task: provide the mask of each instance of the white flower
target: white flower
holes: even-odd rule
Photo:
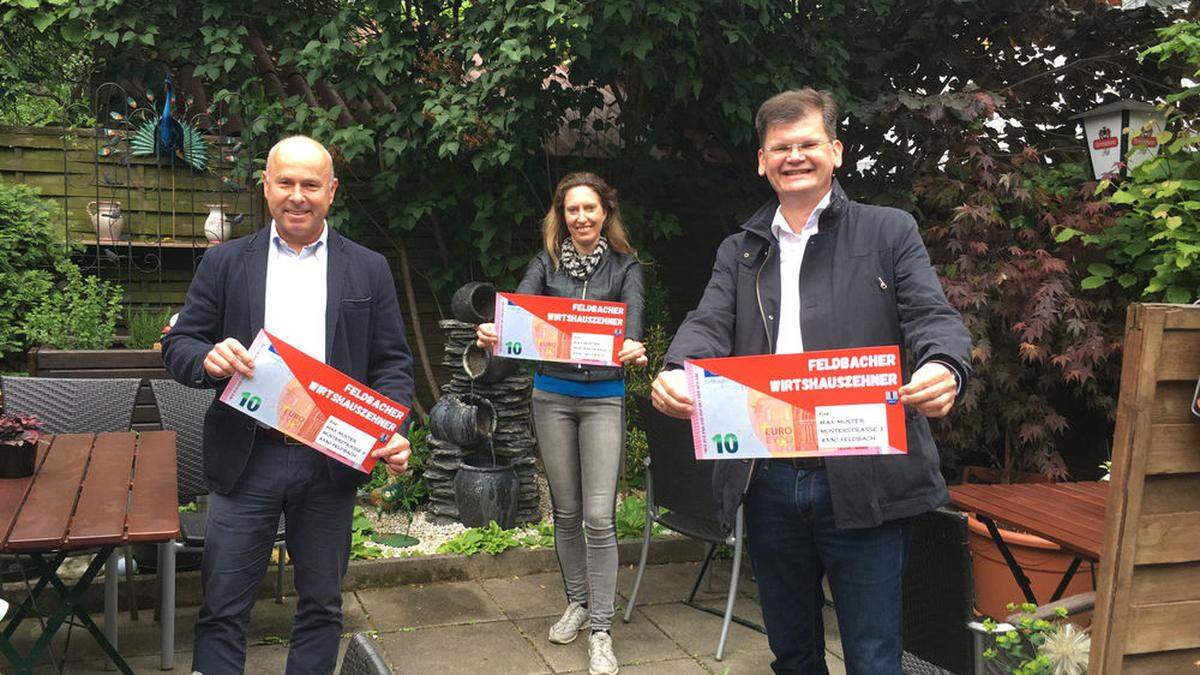
[[[1089,632],[1079,629],[1074,623],[1064,622],[1048,635],[1039,650],[1039,654],[1050,659],[1050,674],[1055,675],[1081,675],[1087,672],[1091,640]]]

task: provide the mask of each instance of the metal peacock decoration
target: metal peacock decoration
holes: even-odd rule
[[[198,129],[186,120],[181,122],[172,115],[174,105],[177,109],[172,80],[168,74],[164,82],[164,98],[161,113],[155,117],[147,119],[137,126],[129,142],[131,154],[135,156],[157,156],[174,164],[177,158],[196,171],[204,171],[207,166],[207,152],[202,134]],[[153,105],[153,94],[147,91],[147,96]]]

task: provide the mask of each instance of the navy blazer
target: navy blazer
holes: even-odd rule
[[[408,347],[391,271],[385,258],[330,229],[327,241],[326,363],[409,408],[414,392],[411,352]],[[165,367],[177,381],[196,388],[223,388],[228,380],[214,380],[203,370],[204,359],[215,343],[232,336],[248,347],[264,323],[266,276],[271,230],[268,226],[251,235],[212,248],[203,256],[174,327],[162,340]],[[204,476],[210,490],[223,494],[232,490],[245,468],[259,427],[254,420],[216,400],[205,415],[203,442]],[[367,475],[328,457],[331,476],[336,483],[358,485]]]

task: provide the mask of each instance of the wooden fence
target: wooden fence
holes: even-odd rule
[[[1191,411],[1200,371],[1200,306],[1160,305],[1133,305],[1129,311],[1112,463],[1112,484],[1108,499],[1090,666],[1093,673],[1200,673],[1200,420]]]
[[[173,168],[152,157],[127,157],[125,151],[106,157],[99,156],[108,139],[95,129],[1,127],[0,132],[0,180],[23,183],[38,188],[44,196],[57,202],[63,209],[63,232],[74,242],[97,244],[99,229],[88,212],[89,206],[102,201],[119,203],[128,245],[139,248],[205,248],[204,224],[212,205],[221,205],[226,214],[243,214],[243,220],[233,228],[233,236],[245,235],[263,223],[265,211],[259,191],[252,184],[235,191],[220,179],[233,173],[233,165],[222,160],[217,139],[209,138],[209,169],[202,173],[180,165]]]
[[[107,141],[91,129],[0,127],[0,181],[22,183],[38,188],[44,196],[63,207],[62,236],[85,246],[76,258],[83,266],[124,287],[126,305],[167,307],[177,311],[183,302],[196,266],[209,244],[203,233],[209,204],[223,203],[227,213],[244,213],[242,221],[233,228],[232,237],[247,235],[270,221],[258,186],[252,183],[235,193],[220,178],[231,173],[232,166],[219,157],[217,140],[210,138],[210,169],[202,175],[188,168],[159,166],[153,158],[132,158],[127,168],[121,155],[100,158],[98,152]],[[448,378],[439,364],[445,339],[437,324],[448,304],[439,306],[429,285],[419,272],[431,270],[432,261],[439,259],[433,237],[414,234],[405,238],[408,256],[416,268],[412,276],[422,331],[439,382]],[[99,242],[98,230],[87,210],[90,203],[105,200],[120,202],[126,236],[122,242]],[[399,251],[386,236],[372,235],[358,238],[359,243],[379,251],[387,258],[400,285]],[[367,185],[343,185],[333,208],[345,208],[346,194],[369,194]],[[413,318],[402,286],[398,293],[407,325],[410,344],[414,342]],[[266,148],[244,150],[244,154],[265,154]]]

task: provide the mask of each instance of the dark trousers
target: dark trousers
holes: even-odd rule
[[[332,484],[325,456],[310,448],[260,441],[255,445],[244,473],[231,493],[210,495],[202,572],[204,597],[197,625],[192,669],[207,675],[242,674],[245,662],[247,629],[258,589],[266,571],[281,512],[286,517],[286,544],[292,562],[298,603],[293,622],[286,673],[328,673],[334,672],[342,627],[341,582],[347,568],[355,497],[355,487]]]
[[[749,553],[757,581],[769,643],[775,658],[771,666],[776,673],[826,675],[824,636],[822,576],[828,575],[848,674],[900,675],[902,647],[902,598],[901,583],[909,540],[907,522],[888,522],[874,528],[845,530],[835,527],[828,481],[825,471],[799,469],[784,461],[761,461],[747,497],[745,512]]]

